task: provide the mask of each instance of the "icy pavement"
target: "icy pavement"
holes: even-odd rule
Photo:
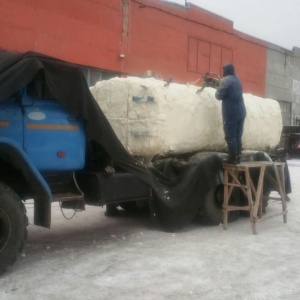
[[[281,216],[257,223],[258,235],[252,235],[249,218],[241,218],[236,222],[230,223],[227,232],[221,226],[211,227],[202,227],[194,224],[177,233],[167,233],[153,229],[147,215],[108,218],[104,216],[104,209],[88,206],[86,211],[78,213],[70,222],[63,218],[56,203],[53,208],[52,228],[49,230],[29,225],[29,234],[24,252],[12,269],[0,278],[0,299],[16,300],[113,299],[161,299],[242,300],[274,300],[279,299],[296,300],[300,299],[300,250],[300,221],[299,217],[300,207],[299,202],[300,160],[289,160],[293,192],[290,196],[291,200],[288,204],[288,223],[284,224]],[[273,202],[269,204],[267,212],[280,210],[280,203]],[[27,204],[27,209],[32,221],[32,204]]]

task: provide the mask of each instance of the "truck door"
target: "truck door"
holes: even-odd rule
[[[85,135],[83,123],[71,116],[62,106],[59,102],[53,99],[43,99],[26,94],[23,98],[24,124],[24,149],[27,153],[37,168],[41,171],[70,171],[83,169],[85,161]]]

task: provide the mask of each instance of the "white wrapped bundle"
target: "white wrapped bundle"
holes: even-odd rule
[[[215,89],[206,87],[200,95],[196,93],[198,87],[175,83],[165,86],[165,82],[152,78],[142,78],[131,77],[127,78],[116,78],[99,82],[90,89],[120,140],[129,152],[133,155],[148,158],[157,154],[174,153],[183,153],[202,150],[221,151],[226,147],[222,125],[221,102],[214,98]],[[273,148],[279,143],[282,126],[282,119],[279,105],[277,101],[258,97],[248,94],[244,94],[245,103],[247,110],[243,139],[243,149],[252,150],[264,150],[269,147]]]

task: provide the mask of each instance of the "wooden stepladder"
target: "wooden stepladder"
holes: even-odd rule
[[[257,161],[253,162],[243,162],[237,165],[223,163],[224,171],[224,191],[223,214],[223,228],[227,230],[228,222],[228,212],[238,210],[249,211],[252,230],[253,234],[257,234],[256,227],[257,220],[267,219],[276,216],[283,215],[283,222],[287,223],[287,208],[285,194],[285,182],[284,171],[285,163],[264,161]],[[262,217],[262,213],[263,201],[268,199],[279,200],[282,204],[282,212]],[[240,188],[246,197],[247,199],[247,205],[243,206],[229,205],[229,201],[234,188]],[[268,196],[264,198],[263,194],[264,186],[264,179],[268,180],[269,182],[279,194],[279,198],[270,197]],[[259,174],[257,183],[254,183],[250,170],[256,168]]]

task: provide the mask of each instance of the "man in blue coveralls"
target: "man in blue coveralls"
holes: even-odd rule
[[[223,68],[223,77],[217,90],[215,96],[217,100],[222,100],[222,109],[223,127],[225,135],[225,139],[227,143],[229,152],[229,157],[227,162],[231,164],[239,164],[242,147],[242,138],[244,122],[246,115],[246,109],[244,103],[242,87],[241,81],[235,74],[234,68],[233,64],[226,64]]]

